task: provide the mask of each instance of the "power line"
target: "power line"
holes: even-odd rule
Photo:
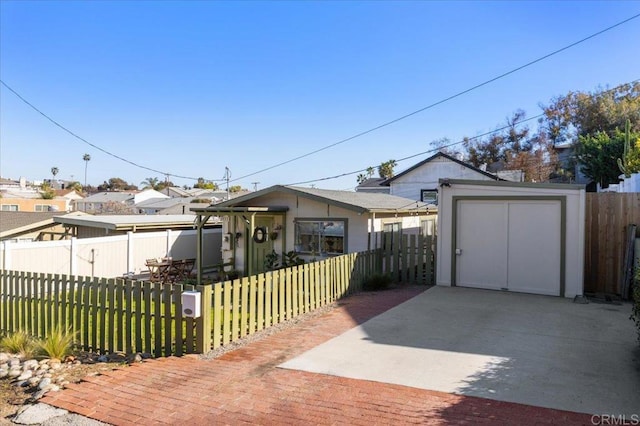
[[[110,156],[134,166],[139,168],[157,173],[168,177],[170,176],[178,178],[193,180],[198,180],[198,178],[183,176],[159,170],[139,164],[135,162],[113,153],[81,137],[46,114],[27,100],[5,82],[0,79],[0,83],[16,96],[23,102],[56,126],[75,138],[96,149]]]
[[[397,163],[420,156],[438,151],[444,148],[448,148],[457,145],[502,131],[512,127],[514,124],[507,124],[507,125],[476,136],[462,139],[462,140],[424,151],[395,160]],[[287,185],[299,185],[335,179],[352,175],[359,173],[366,172],[371,166],[354,171],[342,173],[337,175],[330,176],[316,179],[286,184]],[[621,84],[611,89],[591,95],[591,97],[598,96],[617,90],[623,86],[640,82],[640,78],[626,83]],[[515,125],[519,125],[526,122],[541,118],[546,115],[543,113],[519,121]]]
[[[419,109],[392,120],[349,137],[299,156],[290,159],[248,174],[235,178],[234,181],[240,180],[290,163],[315,154],[384,128],[415,115],[468,93],[503,78],[560,53],[622,25],[636,18],[640,17],[639,13],[597,32],[568,45],[554,51],[481,83]]]

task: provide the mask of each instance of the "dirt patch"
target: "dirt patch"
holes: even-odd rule
[[[23,387],[18,387],[12,384],[10,380],[4,379],[0,381],[0,425],[8,424],[12,424],[10,420],[24,404],[29,403],[32,396],[35,390]],[[62,368],[54,373],[52,379],[56,379],[61,376],[70,383],[78,383],[85,377],[100,374],[107,371],[126,367],[126,364],[113,362],[103,363],[93,362],[87,358],[83,364],[65,363]]]

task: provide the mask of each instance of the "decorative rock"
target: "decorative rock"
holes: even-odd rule
[[[147,352],[141,354],[141,355],[143,359],[149,359],[153,358],[153,355],[150,353],[145,353]]]
[[[44,388],[45,389],[48,391],[56,392],[61,390],[60,389],[59,385],[53,384],[51,384]]]
[[[53,362],[51,363],[50,364],[50,369],[53,370],[59,370],[62,366],[60,362]]]
[[[10,358],[8,362],[9,367],[13,367],[20,366],[20,359],[16,358]]]
[[[33,374],[32,370],[26,370],[19,376],[17,378],[18,381],[26,380],[30,379],[33,375]]]
[[[130,364],[142,362],[142,357],[140,353],[136,353],[131,355],[130,355],[127,362]]]
[[[109,359],[107,355],[102,355],[98,357],[97,361],[101,363],[105,363],[109,361]]]
[[[82,363],[81,361],[76,359],[75,361],[74,359],[73,363],[72,361],[73,365],[81,365]]]
[[[59,382],[58,385],[63,388],[67,386],[70,382],[66,380],[62,380],[64,381]]]
[[[28,387],[29,385],[27,381],[26,380],[22,380],[14,383],[15,386],[18,387]]]
[[[50,378],[44,378],[39,382],[38,387],[38,389],[42,390],[43,389],[47,388],[51,383],[52,382]]]
[[[2,369],[9,370],[9,366],[8,362],[5,362],[0,364],[0,369]]]
[[[33,359],[25,361],[24,361],[22,365],[23,371],[30,370],[34,370],[38,368],[39,366],[39,364],[37,360]]]
[[[8,371],[8,378],[13,379],[19,377],[22,373],[23,372],[19,369],[14,368]]]
[[[11,356],[8,353],[4,352],[0,352],[0,363],[3,363],[9,360]]]
[[[0,369],[0,379],[7,377],[9,372],[8,369]]]
[[[52,378],[52,374],[48,373],[47,373],[42,376],[45,378]]]
[[[66,380],[65,376],[60,376],[55,379],[55,382],[60,383]]]
[[[32,402],[34,402],[38,400],[44,396],[47,392],[47,390],[41,389],[32,394],[32,396],[28,399]]]
[[[74,362],[76,359],[76,357],[72,355],[69,355],[65,357],[64,361],[67,362]]]
[[[40,360],[39,363],[41,366],[49,363],[50,360],[47,358]]]
[[[28,378],[27,383],[28,385],[34,387],[32,386],[37,386],[41,381],[42,380],[38,377],[33,377],[29,379]]]

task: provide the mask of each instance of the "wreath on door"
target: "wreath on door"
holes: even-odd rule
[[[257,227],[254,229],[253,236],[253,241],[259,244],[263,243],[268,240],[267,239],[267,231],[265,227]]]

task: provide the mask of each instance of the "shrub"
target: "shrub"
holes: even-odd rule
[[[52,358],[62,359],[67,355],[71,354],[75,335],[68,330],[64,330],[58,326],[49,331],[43,340],[38,341],[37,345],[42,354]]]
[[[1,339],[0,341],[0,349],[1,349],[10,353],[21,355],[26,358],[30,358],[34,355],[36,347],[36,342],[30,335],[22,331],[18,331]]]
[[[371,276],[365,281],[364,286],[364,291],[373,291],[386,289],[390,284],[392,282],[392,278],[390,274],[383,274],[375,274]]]

